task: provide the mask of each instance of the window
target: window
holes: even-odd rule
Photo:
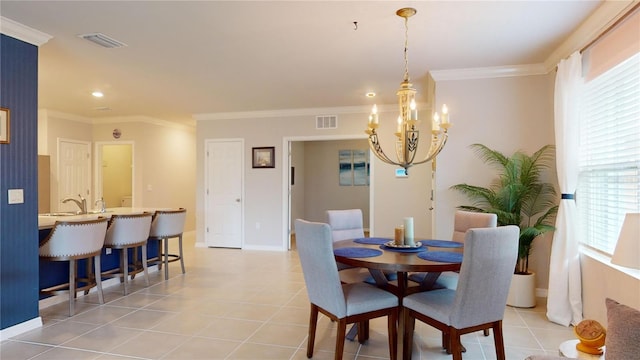
[[[596,76],[585,84],[581,105],[579,179],[576,198],[582,232],[581,242],[609,254],[613,253],[625,214],[629,212],[640,212],[640,52],[636,54]]]

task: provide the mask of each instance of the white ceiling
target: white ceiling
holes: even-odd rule
[[[39,50],[39,107],[89,118],[141,116],[192,124],[194,115],[236,112],[353,106],[396,103],[395,93],[403,76],[404,27],[402,19],[394,14],[398,8],[409,6],[417,9],[417,14],[409,20],[409,71],[414,85],[420,92],[429,71],[507,66],[544,63],[574,29],[600,5],[600,1],[578,0],[532,1],[15,1],[1,0],[0,16],[54,36]],[[106,49],[82,39],[77,34],[100,32],[129,45],[123,48]],[[101,99],[93,98],[90,93],[99,89],[106,95]],[[363,94],[374,90],[379,96],[369,100]]]

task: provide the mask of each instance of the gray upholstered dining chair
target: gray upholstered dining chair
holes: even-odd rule
[[[152,213],[144,213],[140,214],[120,215],[113,215],[110,220],[106,233],[104,248],[120,249],[120,267],[113,270],[101,273],[104,277],[116,277],[121,278],[124,288],[124,295],[128,295],[128,279],[130,275],[128,255],[128,249],[140,247],[142,249],[141,253],[142,269],[147,287],[149,283],[147,264],[147,241],[149,236],[152,218]],[[134,265],[132,275],[140,271],[135,266],[137,259],[135,256],[133,260]]]
[[[310,303],[310,318],[307,351],[307,357],[311,358],[313,354],[317,322],[319,312],[325,315],[338,324],[335,351],[335,359],[341,359],[344,347],[347,324],[358,323],[358,341],[363,344],[368,338],[369,326],[369,319],[388,316],[388,340],[391,359],[397,359],[397,331],[396,324],[398,316],[398,299],[395,295],[365,283],[359,283],[341,284],[331,242],[331,229],[328,224],[309,222],[297,218],[295,225],[297,247]]]
[[[332,241],[335,242],[348,239],[356,239],[365,237],[363,222],[363,214],[361,209],[346,209],[344,210],[326,210],[326,216],[327,222],[331,229]],[[362,281],[366,281],[370,283],[375,283],[372,277],[367,274],[361,273],[355,274],[356,276],[352,274],[351,279],[356,279]],[[397,279],[396,273],[392,272],[383,271],[385,277],[389,280],[393,280]],[[354,268],[354,267],[338,262],[338,271]]]
[[[441,289],[409,295],[403,299],[404,313],[404,321],[403,358],[407,360],[411,359],[415,319],[420,320],[442,331],[443,346],[448,352],[453,354],[453,360],[462,360],[461,335],[479,330],[493,329],[497,360],[505,360],[505,355],[502,328],[502,321],[506,305],[506,301],[517,256],[518,249],[519,227],[511,225],[493,228],[478,228],[467,230],[465,237],[465,244],[457,289]]]
[[[78,221],[57,221],[49,234],[39,245],[39,258],[48,261],[69,261],[69,284],[64,284],[41,290],[42,294],[55,294],[61,291],[69,292],[69,316],[73,316],[75,312],[75,298],[78,290],[87,290],[96,285],[100,305],[104,303],[100,273],[101,269],[100,257],[105,239],[108,218],[99,218],[94,220]],[[77,261],[81,259],[87,259],[87,279],[79,279],[77,275]],[[87,285],[80,288],[76,287],[79,280]],[[91,259],[93,259],[94,269],[90,270]]]
[[[154,240],[158,241],[158,258],[147,260],[151,264],[158,264],[158,271],[165,265],[165,280],[169,279],[168,266],[168,262],[180,261],[181,269],[183,274],[185,273],[184,258],[183,254],[182,239],[184,226],[186,218],[186,209],[182,208],[175,210],[162,210],[156,211],[153,217],[149,234],[149,240]],[[169,254],[168,241],[172,238],[177,238],[179,242],[178,247],[179,254]]]
[[[454,217],[454,228],[451,240],[460,243],[464,244],[466,231],[472,228],[495,228],[497,225],[497,215],[492,213],[484,213],[456,210]],[[458,274],[453,272],[444,272],[439,277],[436,283],[438,287],[445,287],[451,289],[456,289],[458,278]],[[421,283],[426,275],[425,273],[414,273],[409,276],[409,280]]]

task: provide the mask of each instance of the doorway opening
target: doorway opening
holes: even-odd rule
[[[96,180],[95,187],[96,201],[100,199],[104,199],[105,207],[133,207],[135,203],[134,196],[134,142],[96,142],[96,155],[95,166]]]
[[[284,187],[283,191],[285,208],[283,225],[285,237],[283,241],[283,249],[289,250],[293,248],[295,234],[293,224],[296,218],[303,218],[312,221],[324,222],[325,210],[336,209],[359,208],[363,210],[363,220],[366,230],[372,226],[371,208],[373,208],[370,178],[363,184],[360,180],[350,184],[340,181],[340,166],[339,158],[340,152],[355,151],[369,155],[369,147],[365,136],[334,136],[332,137],[293,137],[284,139],[283,148],[289,151],[283,151],[283,163],[287,165],[283,170]]]

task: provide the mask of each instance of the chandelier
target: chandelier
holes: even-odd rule
[[[405,27],[404,62],[405,67],[403,80],[397,92],[399,107],[399,115],[397,120],[396,137],[396,161],[391,160],[384,152],[379,141],[377,130],[379,123],[377,107],[375,104],[370,115],[366,132],[369,136],[369,145],[374,154],[383,162],[404,168],[406,174],[410,166],[424,163],[433,160],[443,148],[448,137],[447,131],[450,126],[447,105],[443,105],[441,119],[437,112],[433,116],[431,135],[431,143],[426,157],[420,160],[415,160],[419,142],[419,133],[418,128],[419,122],[415,99],[416,92],[409,80],[408,63],[408,18],[416,14],[416,10],[412,8],[403,8],[396,11],[396,15],[404,18]]]

